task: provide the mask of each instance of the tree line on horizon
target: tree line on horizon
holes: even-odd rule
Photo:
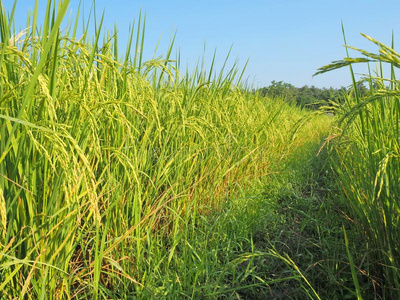
[[[277,81],[273,80],[269,86],[263,87],[256,90],[257,92],[266,97],[277,98],[281,98],[287,101],[292,102],[299,106],[310,109],[317,109],[327,104],[331,101],[338,103],[344,102],[343,101],[348,89],[342,86],[339,88],[317,88],[319,87],[305,85],[301,87],[296,87],[292,84],[281,81]],[[366,94],[369,89],[361,82],[357,87],[359,93]]]

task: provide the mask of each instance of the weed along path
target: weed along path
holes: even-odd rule
[[[342,299],[354,296],[352,279],[345,248],[342,224],[347,222],[336,200],[340,193],[330,167],[330,160],[326,149],[321,147],[330,130],[331,117],[322,117],[310,116],[298,130],[289,147],[278,154],[272,171],[249,189],[241,190],[241,196],[230,200],[222,210],[212,216],[206,223],[204,231],[190,242],[203,259],[198,258],[199,263],[207,258],[207,267],[203,284],[199,285],[198,295],[244,299]]]
[[[301,115],[286,132],[281,131],[281,137],[286,140],[270,160],[267,175],[239,187],[235,197],[231,197],[217,210],[212,212],[199,223],[194,233],[187,240],[187,244],[178,246],[181,253],[196,251],[189,261],[177,263],[175,271],[178,277],[187,278],[187,272],[194,272],[195,281],[190,283],[191,297],[253,299],[265,299],[310,298],[315,299],[331,296],[335,293],[340,298],[350,293],[337,285],[335,279],[343,266],[331,264],[331,255],[341,255],[346,252],[343,245],[342,218],[340,212],[331,202],[337,191],[330,169],[326,151],[321,147],[331,128],[332,117],[296,110],[291,112],[290,118],[294,117],[295,112]],[[278,123],[282,124],[286,120],[281,118]],[[185,270],[180,270],[178,266],[183,266]]]
[[[230,200],[223,209],[210,218],[203,233],[193,242],[200,247],[204,243],[206,253],[215,253],[209,265],[212,269],[206,282],[214,282],[209,286],[202,284],[198,295],[203,294],[213,297],[222,297],[241,299],[351,299],[356,295],[344,237],[343,224],[346,224],[347,233],[353,241],[365,242],[352,227],[346,214],[346,205],[338,201],[342,195],[331,167],[331,155],[325,146],[333,121],[331,116],[321,116],[311,115],[298,122],[302,127],[296,127],[296,135],[292,140],[284,155],[277,155],[271,172],[250,188],[243,190],[241,196]],[[362,263],[364,258],[358,257],[358,263]],[[355,249],[350,250],[355,254]]]

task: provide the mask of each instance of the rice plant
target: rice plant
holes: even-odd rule
[[[364,34],[363,36],[379,48],[379,53],[373,53],[350,46],[345,47],[356,51],[363,56],[355,58],[348,56],[341,61],[337,61],[320,69],[318,73],[322,73],[343,67],[349,66],[353,84],[351,93],[346,97],[344,106],[337,106],[341,119],[342,137],[334,146],[336,161],[336,169],[345,194],[362,229],[366,234],[369,242],[367,246],[375,266],[374,270],[366,271],[381,279],[381,288],[383,297],[394,299],[400,298],[400,172],[399,149],[400,85],[396,77],[396,71],[400,66],[400,54],[394,50],[394,45],[388,46]],[[368,84],[369,89],[367,95],[360,95],[357,82],[352,67],[356,63],[368,63],[368,73],[361,80]],[[383,64],[389,64],[390,70],[390,77],[385,77]],[[376,70],[371,69],[370,64],[376,64]]]

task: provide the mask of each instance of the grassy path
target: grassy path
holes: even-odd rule
[[[337,204],[334,199],[338,190],[331,173],[326,151],[320,149],[324,138],[330,130],[330,119],[325,117],[311,118],[308,122],[304,122],[287,154],[275,162],[272,173],[243,190],[240,196],[229,200],[223,208],[205,218],[199,223],[194,235],[188,237],[187,242],[196,253],[194,259],[182,261],[178,256],[173,259],[176,263],[170,273],[177,279],[184,278],[188,282],[180,282],[177,296],[183,294],[190,298],[201,298],[280,299],[291,297],[302,299],[309,297],[313,299],[323,298],[338,299],[354,294],[345,288],[352,285],[343,239],[342,225],[344,220]],[[187,251],[186,245],[181,245],[177,248],[181,253]],[[187,276],[193,270],[193,277]]]
[[[276,172],[267,177],[257,188],[230,202],[227,208],[211,218],[211,225],[198,239],[196,246],[205,242],[205,251],[213,251],[218,258],[213,266],[214,282],[207,288],[207,284],[203,285],[195,298],[202,295],[240,299],[342,299],[355,297],[354,286],[345,246],[342,225],[346,224],[348,233],[353,240],[360,240],[353,231],[344,213],[346,206],[341,207],[338,198],[342,197],[331,169],[327,150],[321,148],[323,141],[320,137],[303,136],[306,130],[299,133],[299,139],[303,141],[297,148],[276,167]],[[329,127],[322,130],[326,134]]]

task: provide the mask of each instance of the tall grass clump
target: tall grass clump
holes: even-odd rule
[[[44,20],[38,20],[38,0],[23,32],[15,32],[14,15],[16,3],[8,14],[0,1],[0,292],[5,298],[26,297],[33,299],[96,298],[170,297],[200,297],[212,283],[221,295],[222,282],[226,282],[227,272],[215,272],[224,257],[219,251],[208,249],[205,240],[202,249],[191,244],[203,232],[206,214],[218,211],[222,204],[256,180],[272,172],[272,166],[285,158],[302,140],[298,138],[299,120],[303,119],[305,113],[280,101],[271,101],[246,91],[241,83],[242,72],[234,65],[229,69],[225,63],[217,72],[214,61],[208,70],[201,64],[190,74],[179,73],[179,58],[171,60],[173,40],[164,57],[145,61],[142,56],[145,27],[143,16],[131,29],[126,49],[121,53],[118,41],[118,28],[108,32],[102,28],[103,18],[94,17],[94,36],[89,35],[90,22],[77,13],[72,19],[64,20],[70,2],[48,0]],[[225,254],[236,251],[231,240],[226,240]],[[309,131],[310,136],[319,134]]]
[[[341,185],[353,210],[357,222],[365,233],[368,239],[367,247],[375,267],[365,271],[370,275],[380,279],[381,290],[384,297],[395,299],[400,298],[400,162],[400,83],[396,78],[396,72],[400,67],[400,54],[394,50],[393,46],[387,46],[364,34],[363,36],[380,48],[378,53],[373,53],[352,47],[345,46],[363,55],[357,58],[348,57],[320,69],[318,74],[349,65],[353,84],[351,92],[346,98],[343,106],[337,106],[342,132],[341,137],[334,145],[334,152],[337,159],[336,168]],[[369,88],[365,95],[360,94],[352,67],[356,63],[368,63],[368,73],[362,80]],[[389,65],[391,77],[385,77],[383,71],[385,63]],[[370,67],[371,62],[376,64],[376,70],[372,71]]]

